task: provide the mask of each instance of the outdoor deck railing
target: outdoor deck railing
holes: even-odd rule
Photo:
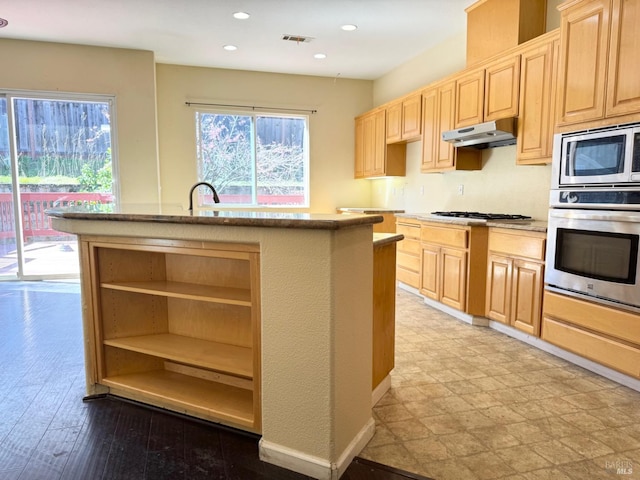
[[[102,193],[63,193],[59,192],[27,193],[20,194],[23,234],[25,240],[34,237],[47,237],[60,236],[60,233],[52,229],[50,218],[45,214],[46,210],[54,207],[71,206],[89,203],[110,203],[114,200],[112,194]],[[13,204],[13,197],[11,193],[0,193],[0,239],[15,238],[15,220]]]

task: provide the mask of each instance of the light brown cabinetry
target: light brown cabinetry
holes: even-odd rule
[[[555,119],[555,104],[559,49],[559,31],[555,31],[529,43],[521,53],[521,65],[518,126],[516,163],[520,165],[550,163],[552,155],[553,135]]]
[[[421,276],[420,293],[426,297],[435,300],[455,309],[474,315],[484,315],[484,294],[486,282],[486,228],[428,223],[423,222],[421,229]]]
[[[386,107],[387,111],[386,139],[387,143],[404,142],[410,142],[420,139],[421,131],[422,98],[420,93],[415,93],[396,101]]]
[[[491,228],[489,234],[486,303],[486,317],[510,325],[533,336],[539,336],[543,285],[544,261],[546,234],[507,229]]]
[[[541,339],[574,353],[636,378],[640,378],[640,315],[552,292],[545,291]]]
[[[640,67],[640,59],[637,53],[640,45],[640,6],[636,1],[624,0],[592,0],[579,2],[572,0],[561,4],[561,52],[559,84],[559,102],[558,125],[576,129],[578,124],[588,127],[610,123],[610,117],[621,117],[618,122],[633,121],[633,115],[640,112],[640,83],[637,79],[637,72]]]
[[[404,239],[397,243],[397,261],[396,278],[401,282],[416,289],[420,288],[421,255],[420,234],[420,222],[416,220],[402,218],[397,220],[396,225],[396,233],[404,235]]]
[[[460,128],[487,121],[518,116],[519,83],[520,75],[520,55],[512,55],[505,58],[495,60],[483,67],[465,73],[456,80],[455,128]]]
[[[381,108],[357,117],[355,123],[355,178],[383,176],[400,176],[405,175],[406,163],[405,156],[407,147],[403,144],[393,144],[387,145],[386,138],[386,110]]]
[[[260,371],[260,321],[259,248],[253,245],[234,245],[184,241],[148,240],[108,237],[81,237],[82,262],[89,274],[84,281],[91,294],[86,327],[92,332],[87,353],[87,372],[93,372],[93,383],[108,388],[114,394],[206,419],[257,432],[261,430]]]
[[[544,33],[545,29],[547,0],[480,0],[465,9],[467,13],[467,65],[470,66],[508,49],[523,43]]]
[[[450,80],[426,89],[422,94],[423,105],[422,110],[422,151],[421,172],[425,173],[452,170],[476,170],[481,168],[482,159],[480,151],[464,148],[454,148],[453,145],[441,139],[442,132],[453,129],[454,119],[456,81]]]
[[[395,315],[396,277],[395,273],[396,267],[396,242],[387,243],[375,242],[374,235],[373,258],[373,320],[372,327],[373,331],[372,370],[372,389],[376,388],[389,374],[395,366]]]

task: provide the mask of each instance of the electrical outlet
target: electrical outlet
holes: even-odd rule
[[[457,190],[457,194],[461,196],[464,194],[464,186],[463,184],[459,184]]]
[[[420,189],[420,195],[423,196],[424,196],[424,186],[421,186]]]

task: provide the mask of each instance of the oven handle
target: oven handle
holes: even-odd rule
[[[565,209],[557,209],[550,209],[549,214],[550,217],[558,218],[584,220],[607,221],[614,221],[634,223],[640,223],[640,211],[597,210],[587,210]]]

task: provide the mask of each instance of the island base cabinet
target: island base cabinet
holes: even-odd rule
[[[260,389],[259,247],[255,245],[220,244],[201,242],[81,237],[90,274],[91,310],[94,359],[90,359],[95,376],[94,383],[108,388],[110,393],[160,407],[255,432],[261,431]]]

